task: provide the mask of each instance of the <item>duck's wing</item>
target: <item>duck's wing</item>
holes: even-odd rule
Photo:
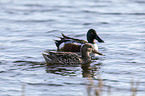
[[[50,64],[54,63],[53,64],[55,63],[56,64],[66,65],[64,64],[68,65],[72,65],[77,63],[81,63],[81,61],[79,57],[76,53],[66,52],[48,52],[50,53],[46,55],[48,59],[45,58],[46,62]]]
[[[76,42],[80,46],[81,44],[84,44],[88,42],[84,40],[81,40],[81,39],[75,39],[75,38],[72,38],[67,36],[62,33],[62,35],[63,37],[57,37],[60,38],[60,40],[54,40],[57,48],[57,50],[61,50],[62,49],[63,51],[68,51],[68,52],[79,52],[79,51],[72,50],[72,48],[74,49],[72,46],[74,46],[75,43],[76,46],[75,49],[79,47],[76,45]],[[67,47],[65,46],[64,45],[66,45],[66,44],[72,44],[71,47],[68,47],[68,45],[67,45]],[[64,44],[62,48],[60,48],[60,45],[64,43]],[[77,49],[80,50],[80,49]],[[70,46],[70,45],[69,45]],[[65,47],[65,48],[64,47]],[[66,49],[65,48],[66,48]],[[69,49],[68,49],[69,48]],[[65,49],[65,50],[64,50]]]
[[[83,44],[88,43],[87,41],[79,39],[77,39],[70,37],[67,36],[62,33],[61,33],[63,37],[63,39],[68,40],[69,40],[79,43]]]
[[[59,60],[62,62],[64,63],[62,64],[73,65],[74,65],[82,63],[81,59],[79,57],[76,53],[66,52],[66,53],[61,56],[60,56]]]

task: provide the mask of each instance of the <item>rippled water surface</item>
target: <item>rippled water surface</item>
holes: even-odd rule
[[[94,77],[93,78],[94,85],[97,85],[98,80],[98,73],[103,80],[104,86],[104,91],[103,96],[107,96],[106,89],[111,86],[111,96],[131,96],[131,80],[139,81],[140,83],[138,89],[137,96],[144,96],[145,92],[145,25],[145,0],[0,0],[0,68],[0,96],[87,96],[87,80],[85,77],[90,76]],[[56,50],[56,47],[54,43],[53,39],[59,39],[55,36],[59,36],[63,33],[70,36],[86,40],[86,34],[89,28],[92,28],[96,30],[101,38],[106,42],[104,43],[98,43],[99,51],[107,56],[100,56],[98,60],[94,60],[90,65],[91,70],[84,70],[88,68],[81,68],[81,66],[59,67],[49,67],[45,65],[45,62],[41,54],[44,50]]]

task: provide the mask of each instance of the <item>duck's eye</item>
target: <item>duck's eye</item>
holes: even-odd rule
[[[92,48],[87,48],[87,51],[91,52]]]

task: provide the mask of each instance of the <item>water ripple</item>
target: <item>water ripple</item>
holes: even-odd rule
[[[33,95],[38,96],[42,95],[45,96],[51,96],[62,95],[67,96],[73,93],[73,96],[84,95],[86,92],[86,83],[84,83],[87,77],[93,77],[94,84],[98,84],[98,74],[100,74],[105,85],[104,86],[112,87],[112,93],[117,92],[123,96],[126,95],[130,95],[130,80],[133,78],[140,80],[140,85],[138,90],[137,95],[144,96],[145,72],[144,60],[145,44],[144,40],[145,34],[144,24],[145,18],[144,20],[145,11],[144,4],[145,4],[144,0],[100,0],[62,0],[52,0],[54,1],[46,0],[12,0],[13,2],[3,4],[4,0],[1,0],[0,3],[0,25],[1,23],[0,30],[1,30],[0,35],[0,79],[1,84],[0,89],[1,94],[5,94],[9,95],[13,94],[19,96],[21,92],[22,83],[26,83],[26,88],[25,93],[29,96]],[[99,51],[105,54],[105,57],[99,57],[99,60],[94,59],[90,65],[82,66],[81,65],[75,66],[47,66],[41,53],[46,50],[49,51],[56,51],[56,47],[54,43],[53,39],[58,39],[57,36],[61,36],[61,33],[77,38],[84,39],[86,40],[86,34],[89,28],[92,28],[96,30],[101,38],[106,42],[104,43],[99,43],[95,40],[99,47]],[[116,94],[111,94],[112,96],[116,96]],[[5,0],[6,1],[11,1],[9,0]]]

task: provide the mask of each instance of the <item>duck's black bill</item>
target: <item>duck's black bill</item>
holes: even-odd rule
[[[92,53],[96,53],[96,54],[105,56],[105,55],[101,53],[96,50],[93,50]]]
[[[96,40],[101,43],[105,43],[104,42],[97,34],[96,36]]]

